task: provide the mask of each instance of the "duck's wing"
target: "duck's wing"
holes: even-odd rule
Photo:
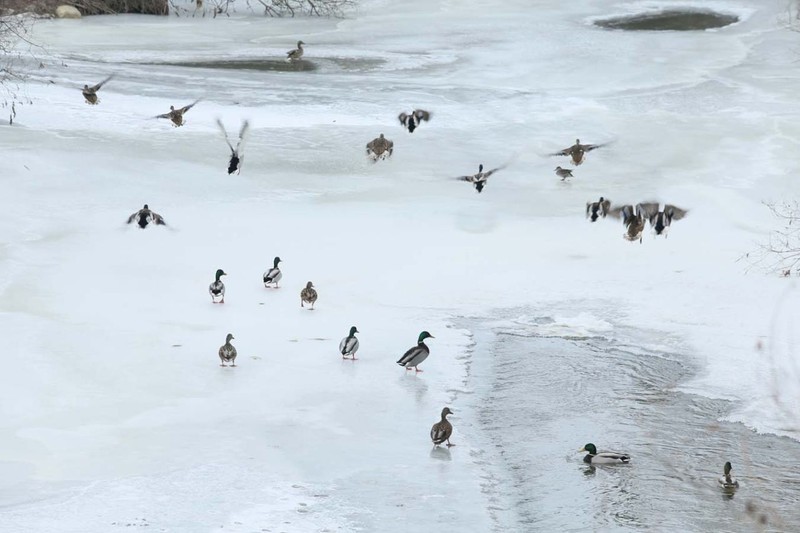
[[[111,75],[106,78],[97,84],[89,88],[92,92],[99,90],[102,86],[114,77],[114,75]]]
[[[601,144],[581,144],[580,146],[584,151],[588,152],[608,145],[610,143],[603,143]]]
[[[593,459],[593,462],[601,462],[604,460],[610,462],[615,462],[626,463],[630,461],[630,456],[626,454],[614,452],[604,452],[597,453],[594,457],[600,459],[600,461]]]
[[[637,204],[636,209],[638,213],[636,214],[641,214],[645,218],[651,223],[651,225],[655,223],[655,219],[658,214],[659,210],[659,203],[650,201]]]
[[[398,116],[398,120],[400,121],[401,125],[406,126],[409,116],[406,112],[401,112]]]
[[[239,132],[239,139],[235,151],[238,155],[240,148],[244,142],[249,131],[249,120],[244,120]]]
[[[484,180],[490,176],[494,173],[505,168],[506,166],[507,165],[502,165],[496,168],[483,172],[483,176]]]
[[[129,216],[126,223],[129,224],[133,222],[137,217],[141,211],[142,210],[135,212]]]
[[[172,112],[169,112],[167,113],[155,116],[154,118],[162,118],[171,119],[172,117]]]
[[[611,201],[608,199],[604,199],[604,201],[599,203],[601,207],[602,207],[604,215],[608,213],[610,209]]]
[[[670,204],[666,204],[664,210],[668,217],[673,220],[679,220],[686,216],[688,211],[677,207]]]
[[[221,121],[221,119],[217,118],[216,120],[216,124],[217,124],[221,132],[226,143],[229,147],[233,155],[237,152],[236,151],[229,141],[226,129],[225,129],[223,124]]]
[[[419,346],[414,346],[407,351],[397,362],[398,365],[404,366],[410,361],[419,355],[422,350]]]
[[[566,156],[571,155],[572,152],[576,145],[574,145],[554,153],[548,154],[550,156]]]
[[[415,117],[419,120],[429,121],[432,114],[429,112],[424,110],[418,109],[413,112],[413,113]]]
[[[158,213],[151,212],[152,222],[156,224],[157,225],[166,225],[166,223],[161,215],[157,214]]]
[[[634,217],[634,208],[631,204],[627,204],[620,207],[610,209],[608,214],[613,217],[622,220],[623,224],[627,225],[629,220]]]
[[[586,205],[586,216],[587,218],[590,216],[590,212],[592,208],[593,202],[587,202]]]
[[[432,426],[430,434],[431,439],[435,444],[439,444],[445,441],[449,436],[447,430],[446,425],[441,422],[437,422]]]
[[[201,99],[197,99],[192,103],[178,110],[180,114],[184,114],[185,113],[197,104]]]

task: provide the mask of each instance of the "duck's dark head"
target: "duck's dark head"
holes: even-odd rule
[[[726,462],[724,466],[724,473],[726,476],[730,475],[730,473],[732,469],[732,465],[730,462]]]
[[[483,167],[484,168],[482,164],[479,164],[479,173],[483,171]]]
[[[380,133],[379,137],[380,139],[384,139],[385,138],[383,133]]]
[[[170,106],[170,111],[174,111],[175,109],[173,105]]]
[[[443,420],[447,415],[453,414],[449,407],[444,407],[441,414]]]
[[[84,90],[88,90],[89,88],[89,87],[86,83],[84,86]]]
[[[276,256],[274,259],[274,268],[277,268],[279,263],[281,262],[281,258]]]
[[[350,329],[349,335],[350,337],[354,336],[355,333],[359,333],[356,326],[352,326]]]
[[[297,42],[297,47],[300,48],[305,44],[302,40],[301,40]]]
[[[430,338],[434,338],[429,332],[425,331],[421,332],[418,338],[418,343],[422,343],[425,339]]]
[[[600,204],[601,203],[605,201],[604,197],[601,196],[599,199]]]
[[[312,282],[310,281],[308,281],[306,287],[308,289],[314,288],[314,286]]]
[[[148,204],[144,204],[143,209],[148,210],[149,208]]]
[[[576,145],[580,145],[581,143],[580,144],[580,139],[576,139],[575,143]]]
[[[234,337],[233,335],[229,333],[226,337],[226,343],[229,343],[232,339],[233,341]]]
[[[595,445],[591,443],[587,443],[582,449],[578,450],[578,452],[588,452],[589,454],[596,455],[597,451]]]
[[[222,269],[218,269],[215,274],[216,281],[219,281],[222,275],[227,275]]]

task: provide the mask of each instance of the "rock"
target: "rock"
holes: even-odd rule
[[[81,15],[77,8],[69,5],[61,5],[56,8],[55,14],[57,18],[80,19]]]

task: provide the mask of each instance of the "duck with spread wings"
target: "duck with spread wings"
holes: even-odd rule
[[[179,109],[175,109],[171,104],[169,112],[164,114],[158,115],[154,118],[163,118],[171,120],[173,127],[179,127],[185,124],[184,115],[201,100],[199,99],[194,102],[190,104]]]

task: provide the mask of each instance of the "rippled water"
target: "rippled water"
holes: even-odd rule
[[[615,332],[609,337],[546,338],[535,331],[551,319],[544,318],[515,327],[477,328],[470,375],[476,394],[472,406],[487,440],[483,460],[488,472],[486,490],[497,493],[499,523],[540,531],[652,530],[661,531],[754,531],[759,520],[767,520],[767,530],[788,531],[800,523],[800,474],[794,466],[800,444],[787,438],[755,434],[739,424],[718,422],[730,409],[730,403],[677,392],[676,387],[698,369],[676,341],[652,332]],[[632,464],[594,468],[584,464],[578,449],[592,441],[600,448],[626,452],[632,455]],[[735,495],[722,494],[716,481],[726,460],[731,460],[742,487]],[[669,349],[640,348],[655,342]]]

